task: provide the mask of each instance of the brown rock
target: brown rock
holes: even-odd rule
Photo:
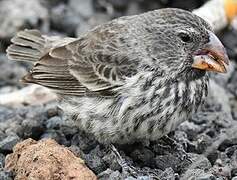
[[[5,166],[6,170],[15,171],[16,175],[15,179],[22,180],[28,179],[37,180],[95,180],[97,179],[94,173],[86,167],[83,160],[77,157],[70,151],[67,148],[56,143],[54,140],[48,139],[41,140],[37,142],[32,139],[28,139],[18,144],[13,148],[13,153],[7,156]]]

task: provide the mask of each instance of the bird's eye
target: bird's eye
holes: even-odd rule
[[[180,33],[178,34],[180,35],[178,35],[183,42],[187,43],[192,41],[192,40],[189,34],[182,32]]]

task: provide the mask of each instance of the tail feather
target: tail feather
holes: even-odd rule
[[[63,38],[57,37],[50,38],[46,36],[42,36],[39,31],[35,30],[25,30],[18,33],[11,41],[13,44],[8,47],[7,52],[8,58],[12,60],[25,61],[29,61],[34,64],[33,68],[20,80],[24,83],[29,83],[38,84],[51,89],[59,94],[78,95],[82,95],[86,92],[86,88],[80,84],[78,80],[73,76],[70,73],[68,69],[68,59],[72,56],[71,52],[66,49],[64,45],[73,41],[75,39],[69,38]],[[52,54],[50,54],[51,49],[56,47],[59,49]],[[60,47],[56,46],[60,45]]]
[[[13,44],[8,47],[7,52],[8,58],[12,60],[25,61],[35,62],[45,55],[45,48],[46,42],[44,38],[40,33],[39,31],[35,30],[23,30],[25,31],[20,31],[11,41]]]

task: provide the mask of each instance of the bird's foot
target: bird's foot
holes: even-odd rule
[[[115,155],[118,163],[121,167],[123,172],[129,176],[138,177],[139,173],[137,169],[133,166],[127,163],[125,159],[121,156],[117,149],[114,145],[110,145],[110,147],[109,145],[110,149]]]
[[[166,142],[171,145],[173,149],[177,152],[182,161],[185,160],[189,160],[189,157],[187,153],[184,149],[183,146],[174,139],[171,138],[167,135],[166,134],[163,138],[165,141]]]

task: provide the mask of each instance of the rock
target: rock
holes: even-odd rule
[[[55,116],[59,116],[60,114],[60,110],[57,103],[48,103],[46,107],[47,109],[47,117],[50,118],[54,117]]]
[[[102,24],[112,19],[107,15],[102,13],[96,13],[89,18],[85,20],[81,19],[81,21],[78,27],[77,26],[76,34],[78,37],[82,35],[87,31],[93,28],[98,25]]]
[[[229,147],[237,144],[237,137],[235,132],[234,132],[237,126],[233,126],[233,128],[227,130],[226,133],[223,133],[222,138],[220,140],[218,149],[221,151],[223,151],[227,148]]]
[[[51,118],[46,121],[46,127],[49,129],[57,129],[55,130],[59,129],[60,129],[60,128],[63,123],[63,121],[61,117],[59,116],[55,116]]]
[[[4,167],[5,165],[5,155],[4,155],[0,153],[0,169]]]
[[[68,4],[68,1],[70,0],[59,0],[47,1],[43,0],[43,3],[46,7],[51,8],[60,4]]]
[[[19,81],[27,72],[26,67],[23,66],[19,63],[11,61],[8,60],[5,54],[1,54],[0,52],[0,67],[1,71],[0,72],[0,86],[1,88],[6,86],[11,87],[9,86],[22,87],[22,85],[20,85]],[[10,93],[13,88],[9,88],[9,90],[5,90],[4,93]]]
[[[202,127],[197,125],[192,122],[186,121],[184,121],[178,128],[179,130],[184,131],[187,135],[188,139],[192,139],[196,138],[196,137],[203,129]]]
[[[48,13],[47,9],[40,4],[39,0],[32,0],[26,3],[25,4],[25,0],[4,0],[0,1],[0,25],[1,23],[0,32],[0,39],[9,38],[11,37],[21,29],[32,27],[36,27],[39,26],[40,21],[44,23],[47,19],[48,17]]]
[[[174,138],[175,140],[181,144],[183,144],[181,145],[185,148],[183,149],[187,149],[188,144],[190,143],[187,137],[187,134],[185,132],[181,131],[177,131],[179,130],[175,131]]]
[[[44,87],[37,85],[31,85],[17,91],[9,93],[4,94],[0,94],[0,105],[8,105],[18,107],[16,106],[29,105],[37,105],[45,103],[50,102],[56,99],[57,96],[51,91],[48,89]]]
[[[202,154],[205,153],[205,152],[209,146],[213,143],[212,138],[205,134],[201,134],[197,136],[196,143],[196,151],[198,154]]]
[[[131,2],[127,0],[108,0],[108,4],[109,2],[113,7],[115,10],[121,11],[125,11],[127,8],[129,3],[130,5]]]
[[[157,178],[163,180],[172,180],[176,178],[176,176],[173,169],[171,168],[166,168],[163,172],[159,174]]]
[[[152,178],[149,176],[137,176],[136,178],[133,176],[127,176],[129,177],[125,178],[125,180],[149,180]]]
[[[6,163],[5,168],[16,173],[16,179],[46,179],[50,180],[57,179],[90,179],[96,179],[96,176],[85,166],[84,161],[77,157],[70,151],[66,148],[57,144],[54,140],[46,139],[37,142],[31,139],[28,139],[16,145],[13,150],[13,153],[6,157]]]
[[[234,145],[225,149],[225,154],[230,158],[235,152],[236,150],[237,152],[237,145]]]
[[[68,147],[70,151],[72,151],[77,157],[81,157],[83,160],[85,156],[86,156],[84,152],[80,149],[80,147],[74,145],[70,145],[72,146]]]
[[[231,170],[231,175],[232,177],[236,177],[237,178],[237,168]],[[237,180],[237,179],[236,179],[236,180]]]
[[[155,161],[154,163],[154,158],[155,156],[153,152],[147,148],[143,147],[139,149],[135,149],[130,155],[131,158],[136,161],[141,163],[142,166],[154,167]]]
[[[16,114],[12,108],[6,107],[0,105],[0,122],[6,122],[7,119],[10,119],[15,117],[16,115]]]
[[[86,154],[84,158],[87,166],[91,169],[97,174],[98,174],[106,170],[107,168],[107,167],[105,163],[102,158],[103,155],[100,153],[102,153],[100,148],[99,145],[88,154]]]
[[[22,119],[20,115],[19,115],[15,109],[7,107],[4,107],[0,105],[0,141],[8,136],[13,136],[17,135],[20,137],[22,137],[22,129],[21,125]]]
[[[92,4],[92,0],[70,0],[69,3],[69,7],[78,15],[82,16],[83,18],[87,18],[91,17],[94,12],[93,9]]]
[[[11,152],[13,148],[20,140],[20,138],[16,135],[11,135],[13,136],[8,136],[4,139],[1,141],[0,142],[0,152]]]
[[[70,144],[69,140],[68,142],[67,140],[63,133],[61,131],[57,130],[50,129],[45,132],[44,133],[40,138],[41,139],[52,139],[59,143],[60,144],[67,146],[71,145]]]
[[[76,145],[80,147],[82,151],[85,151],[83,152],[88,153],[97,146],[97,144],[94,139],[89,136],[85,136],[85,134],[80,134],[78,133],[76,134],[72,137],[71,142],[72,145]]]
[[[231,167],[229,165],[221,166],[215,165],[211,168],[210,172],[217,177],[225,179],[229,179],[231,176]]]
[[[110,169],[108,169],[106,170],[99,174],[98,174],[97,178],[98,176],[98,180],[107,180],[109,179],[114,180],[118,180],[122,179],[122,176],[119,171],[114,171]]]
[[[83,20],[81,16],[75,13],[70,7],[64,5],[64,4],[60,4],[52,8],[51,15],[52,28],[60,32],[66,33],[66,35],[71,36],[75,36],[76,30]]]
[[[3,171],[0,167],[0,180],[13,180],[14,179],[12,173],[5,171]]]
[[[171,167],[173,170],[177,170],[178,167],[176,166],[181,165],[179,164],[183,161],[178,157],[176,156],[178,155],[172,154],[167,154],[169,155],[164,155],[156,156],[154,160],[155,162],[155,167],[162,170],[166,170],[164,169],[169,168]]]
[[[31,109],[30,109],[25,118],[22,122],[21,127],[22,125],[23,131],[23,137],[25,138],[29,138],[39,139],[41,135],[42,135],[45,130],[45,127],[43,126],[43,122],[46,121],[47,118],[46,113],[43,108],[44,107],[35,107]]]
[[[210,173],[206,173],[203,169],[188,169],[183,175],[182,173],[181,180],[189,180],[187,179],[194,180],[215,180],[215,176]]]
[[[185,169],[199,169],[204,170],[206,171],[212,167],[211,164],[207,158],[203,155],[202,155],[191,153],[188,154],[189,158],[188,157],[189,162],[187,164],[189,165],[185,167],[187,168]]]
[[[216,161],[218,157],[220,152],[218,150],[214,150],[214,151],[209,152],[207,156],[207,157],[211,164],[214,164]]]

